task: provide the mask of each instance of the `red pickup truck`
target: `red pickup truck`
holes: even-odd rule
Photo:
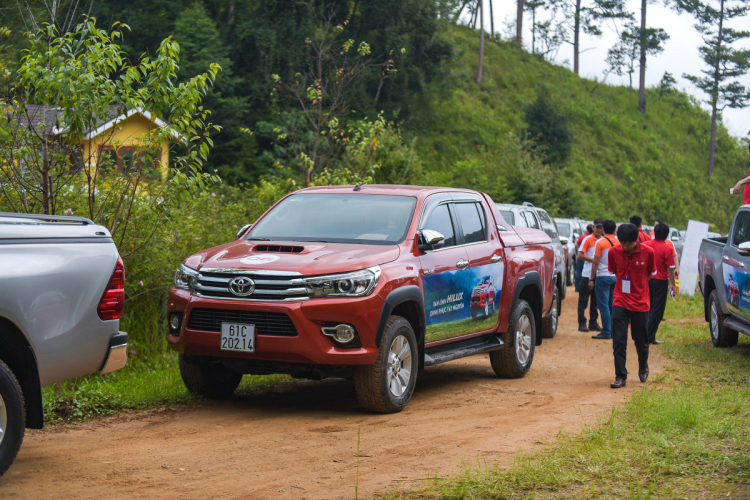
[[[177,271],[168,302],[169,346],[179,353],[179,365],[184,384],[193,393],[209,397],[227,397],[235,391],[243,374],[285,373],[300,378],[318,379],[328,377],[353,378],[360,405],[371,411],[387,413],[402,410],[410,401],[418,374],[424,367],[487,351],[497,376],[522,378],[531,367],[536,345],[553,336],[557,327],[557,306],[554,296],[554,253],[548,236],[541,231],[507,225],[488,195],[470,190],[408,186],[362,185],[310,188],[297,191],[280,200],[253,224],[241,230],[236,241],[189,256]],[[479,289],[485,303],[479,320],[472,299]]]

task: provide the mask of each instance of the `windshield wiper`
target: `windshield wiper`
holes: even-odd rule
[[[271,241],[271,239],[269,238],[254,238],[250,237],[252,238],[246,238],[246,240],[257,241]]]

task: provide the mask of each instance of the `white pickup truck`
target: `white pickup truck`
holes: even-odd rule
[[[119,319],[122,314],[124,299],[124,267],[115,245],[107,229],[81,217],[35,215],[0,212],[0,476],[8,469],[19,451],[26,428],[42,428],[44,421],[41,388],[47,385],[99,371],[105,373],[122,368],[127,361],[127,334],[119,331]]]

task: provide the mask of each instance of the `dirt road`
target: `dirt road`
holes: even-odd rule
[[[360,431],[359,498],[371,498],[377,490],[409,486],[425,477],[457,474],[463,461],[472,464],[478,459],[508,465],[518,449],[528,450],[551,441],[562,428],[572,433],[639,388],[634,346],[628,345],[629,386],[620,392],[608,388],[614,377],[611,342],[590,340],[590,335],[576,332],[575,303],[577,296],[570,288],[570,298],[564,304],[558,335],[537,348],[531,373],[521,380],[497,379],[485,354],[430,368],[420,375],[412,402],[404,412],[392,415],[371,415],[360,410],[351,383],[339,380],[292,384],[260,395],[241,395],[227,403],[210,403],[141,415],[120,416],[96,422],[65,426],[28,433],[16,462],[0,481],[1,498],[209,498],[296,498],[313,499],[354,498],[357,469],[357,436]],[[662,370],[662,360],[652,348],[651,376]]]

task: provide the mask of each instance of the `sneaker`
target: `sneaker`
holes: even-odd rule
[[[578,330],[580,332],[589,332],[589,331],[588,327],[584,324],[580,324]]]
[[[595,324],[589,324],[588,329],[591,331],[601,332],[601,328],[598,324],[594,323]]]
[[[601,333],[600,334],[593,336],[592,335],[592,339],[610,339],[612,338],[611,335],[605,335]]]

